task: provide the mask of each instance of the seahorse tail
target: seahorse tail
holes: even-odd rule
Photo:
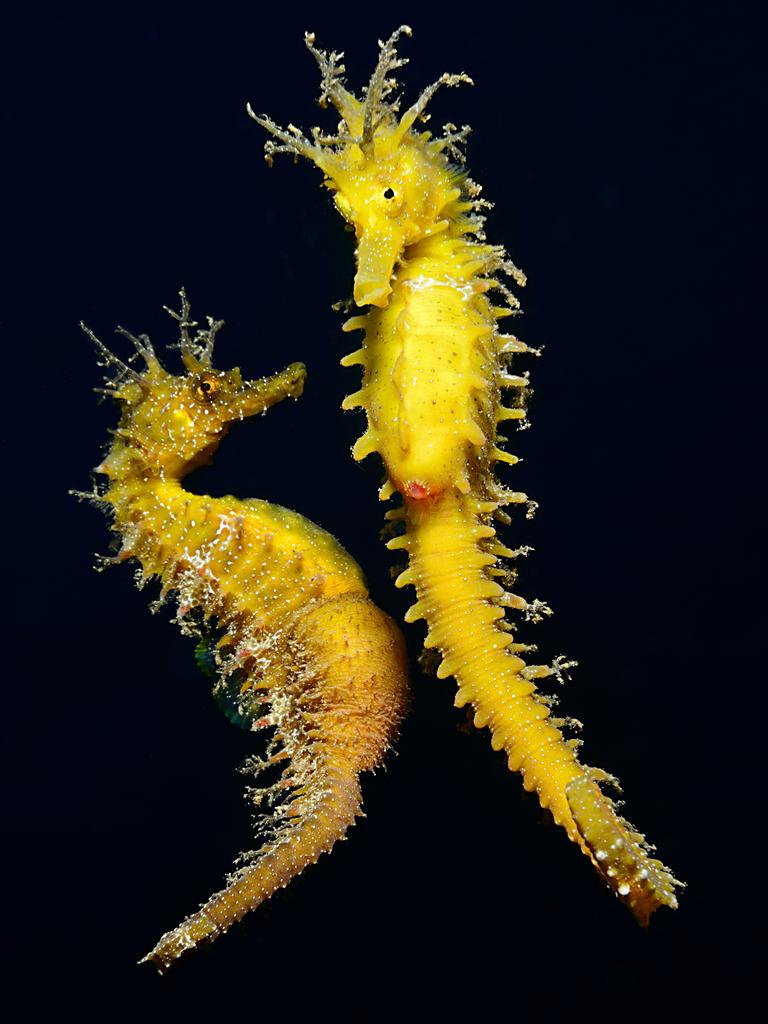
[[[178,960],[202,945],[212,941],[281,888],[285,886],[307,866],[317,861],[321,854],[330,850],[336,841],[343,836],[359,812],[361,800],[359,782],[354,772],[334,769],[329,765],[312,788],[311,799],[303,798],[305,806],[301,819],[292,827],[284,829],[276,840],[260,851],[254,863],[237,873],[226,888],[215,894],[196,912],[174,929],[164,934],[152,950],[141,962],[152,962],[162,973]]]
[[[579,777],[567,786],[566,793],[573,816],[580,833],[589,850],[590,857],[597,870],[618,896],[629,908],[640,925],[646,927],[652,912],[662,905],[675,909],[679,906],[674,889],[685,887],[661,861],[650,856],[652,849],[646,842],[643,835],[635,831],[631,824],[621,817],[610,800],[597,785],[604,773],[593,771]]]
[[[153,962],[161,972],[199,945],[210,942],[330,850],[354,822],[362,807],[358,773],[378,765],[395,736],[407,705],[408,693],[405,650],[401,634],[395,623],[362,593],[349,593],[309,603],[297,616],[286,641],[293,665],[292,679],[272,696],[272,711],[267,717],[276,730],[273,748],[280,748],[286,766],[281,781],[272,790],[282,786],[287,795],[267,824],[273,835],[264,847],[240,859],[250,862],[231,877],[228,886],[211,897],[198,911],[164,936],[142,962]]]
[[[584,767],[576,757],[574,741],[565,739],[560,727],[566,722],[551,718],[550,701],[538,692],[533,680],[554,673],[551,666],[530,666],[516,653],[511,633],[502,627],[506,605],[530,612],[531,607],[521,598],[506,592],[489,571],[496,566],[500,549],[489,517],[496,504],[449,489],[437,498],[422,501],[404,498],[406,532],[388,543],[390,548],[406,550],[410,564],[398,580],[398,585],[414,584],[418,600],[405,616],[408,621],[424,618],[429,628],[424,646],[437,648],[443,657],[437,673],[440,678],[455,676],[458,686],[455,704],[474,708],[474,725],[491,729],[493,749],[505,750],[510,770],[522,772],[524,789],[537,792],[539,799],[642,923],[658,905],[677,906],[673,893],[674,879],[658,861],[651,860],[641,838],[616,812],[610,800],[599,789],[595,780],[610,778],[604,773]]]

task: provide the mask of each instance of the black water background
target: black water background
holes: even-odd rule
[[[758,27],[745,4],[717,10],[672,3],[618,8],[554,3],[438,18],[436,9],[311,10],[41,7],[6,23],[4,50],[4,293],[0,314],[3,351],[6,609],[3,835],[6,967],[27,1001],[101,1016],[217,1013],[297,1020],[461,1019],[468,1013],[554,1021],[564,1010],[596,1017],[736,1008],[755,980],[763,931],[762,622],[765,375],[760,171],[766,95]],[[563,705],[586,723],[585,758],[620,775],[630,814],[690,886],[678,914],[660,913],[643,935],[490,750],[451,706],[453,685],[414,673],[415,707],[387,769],[365,783],[367,817],[338,849],[225,940],[163,981],[132,962],[217,885],[250,831],[236,768],[254,745],[215,709],[186,642],[131,584],[129,569],[93,574],[92,552],[108,548],[104,521],[65,492],[87,484],[115,414],[90,393],[98,374],[76,322],[83,318],[105,338],[115,323],[170,340],[162,308],[184,283],[197,310],[226,318],[219,358],[255,376],[302,358],[310,369],[306,396],[235,432],[195,488],[265,497],[298,509],[336,534],[365,567],[375,599],[399,618],[408,599],[389,585],[390,556],[379,542],[378,469],[354,465],[347,453],[362,424],[338,406],[357,378],[337,365],[348,346],[329,303],[348,294],[352,249],[311,168],[280,160],[270,172],[261,160],[262,133],[243,113],[246,99],[284,123],[317,124],[317,75],[300,37],[313,27],[322,45],[344,49],[353,85],[369,75],[375,40],[405,19],[414,26],[405,78],[410,96],[445,69],[469,71],[478,83],[435,100],[433,122],[473,123],[469,166],[495,205],[488,231],[530,275],[519,333],[546,352],[533,368],[532,430],[513,439],[525,461],[508,479],[541,502],[537,519],[509,536],[538,550],[523,568],[522,591],[548,599],[558,613],[536,636],[546,657],[563,652],[581,662]],[[421,633],[408,630],[415,663]]]

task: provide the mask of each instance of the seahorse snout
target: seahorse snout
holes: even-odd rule
[[[388,304],[389,296],[392,291],[391,279],[395,265],[402,251],[403,241],[401,234],[389,224],[377,225],[364,227],[360,233],[356,256],[357,270],[354,282],[354,298],[357,306],[372,305],[384,309]]]

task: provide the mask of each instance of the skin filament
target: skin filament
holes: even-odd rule
[[[519,302],[503,281],[504,275],[521,287],[526,280],[500,247],[486,243],[480,189],[460,166],[469,129],[448,125],[440,137],[422,128],[426,108],[437,88],[471,81],[465,74],[444,74],[401,114],[393,73],[406,62],[396,51],[397,40],[411,31],[404,25],[380,46],[379,61],[360,99],[345,87],[342,54],[318,51],[313,34],[304,37],[322,75],[320,106],[333,105],[340,119],[335,135],[314,128],[310,138],[292,125],[283,130],[269,117],[248,112],[271,136],[265,147],[268,164],[281,151],[306,158],[319,167],[338,210],[357,235],[354,303],[365,311],[345,322],[344,331],[363,331],[362,344],[341,362],[363,367],[363,387],[344,401],[344,408],[364,410],[368,426],[352,451],[356,460],[378,452],[386,470],[381,499],[399,494],[401,504],[387,516],[401,531],[387,546],[405,552],[408,561],[396,584],[414,586],[417,599],[405,619],[427,621],[426,646],[440,652],[439,678],[453,676],[457,683],[456,706],[471,706],[477,728],[489,728],[494,749],[505,751],[510,769],[522,773],[525,790],[533,791],[643,926],[658,906],[676,907],[677,882],[600,787],[612,777],[577,760],[577,741],[563,735],[579,723],[551,715],[554,699],[539,693],[536,680],[563,674],[570,664],[530,665],[523,656],[532,648],[515,640],[516,625],[506,612],[509,608],[533,622],[550,612],[541,601],[529,601],[508,589],[514,574],[508,563],[527,549],[510,550],[497,535],[497,524],[511,522],[506,507],[534,510],[534,502],[498,481],[494,464],[519,461],[504,449],[498,426],[505,421],[524,421],[528,373],[517,373],[517,360],[532,352],[524,342],[500,330],[500,321],[519,311]]]

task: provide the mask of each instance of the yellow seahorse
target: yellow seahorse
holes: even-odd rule
[[[270,784],[248,791],[256,807],[267,800],[275,809],[258,826],[266,841],[254,853],[240,855],[241,866],[228,880],[228,885],[159,942],[146,958],[162,970],[203,942],[214,939],[332,847],[360,813],[359,772],[376,767],[394,737],[406,706],[408,691],[404,646],[398,626],[370,601],[360,567],[330,534],[288,509],[257,499],[216,498],[189,493],[182,485],[183,476],[210,458],[233,422],[265,411],[270,405],[302,392],[305,370],[300,362],[267,379],[244,383],[238,368],[221,372],[212,367],[213,342],[221,321],[196,330],[184,292],[178,315],[184,373],[176,377],[162,367],[148,337],[127,335],[147,365],[141,373],[115,356],[85,327],[104,364],[118,370],[104,390],[122,404],[122,416],[107,456],[95,470],[107,478],[106,488],[85,496],[108,511],[122,543],[115,561],[137,559],[139,584],[158,576],[162,599],[171,593],[179,601],[176,619],[183,631],[207,638],[207,657],[215,662],[219,678],[213,693],[230,706],[230,714],[252,729],[273,726],[274,734],[265,759],[252,759],[245,767],[255,775],[274,765],[280,776]]]
[[[322,73],[321,107],[331,102],[342,119],[334,136],[314,128],[310,139],[292,124],[282,130],[267,116],[248,113],[278,140],[266,142],[267,162],[279,151],[306,157],[320,168],[340,214],[353,226],[357,239],[354,302],[373,309],[347,320],[344,331],[364,330],[363,345],[341,363],[363,366],[363,388],[345,400],[344,409],[364,408],[369,426],[352,450],[356,460],[378,451],[387,470],[381,498],[400,492],[402,507],[387,514],[405,528],[388,546],[407,553],[409,564],[396,583],[416,587],[417,600],[405,616],[409,622],[425,618],[428,628],[425,645],[440,652],[439,677],[455,676],[458,686],[455,705],[473,707],[475,726],[490,728],[493,748],[505,751],[510,769],[522,772],[525,789],[533,791],[643,925],[657,906],[677,907],[674,879],[599,787],[611,777],[577,761],[576,740],[564,738],[562,729],[573,721],[551,717],[553,699],[538,693],[534,680],[562,673],[568,666],[558,659],[550,666],[528,665],[522,656],[531,648],[514,641],[507,607],[535,620],[550,611],[539,601],[527,601],[504,586],[513,574],[502,562],[519,554],[499,541],[494,521],[510,522],[503,506],[534,507],[525,494],[503,487],[493,472],[494,463],[518,461],[500,447],[499,422],[523,419],[528,375],[509,372],[512,358],[532,350],[513,336],[499,333],[497,322],[518,310],[518,301],[495,275],[508,274],[520,286],[526,281],[501,248],[485,243],[478,186],[456,165],[469,129],[448,125],[442,138],[420,129],[427,105],[439,86],[471,82],[465,74],[444,74],[400,116],[392,73],[406,62],[395,52],[398,37],[411,31],[403,25],[381,47],[380,58],[361,100],[344,87],[342,54],[320,52],[311,33],[305,39]],[[507,388],[515,396],[506,407],[500,397]],[[493,305],[488,294],[499,291],[503,304]]]

